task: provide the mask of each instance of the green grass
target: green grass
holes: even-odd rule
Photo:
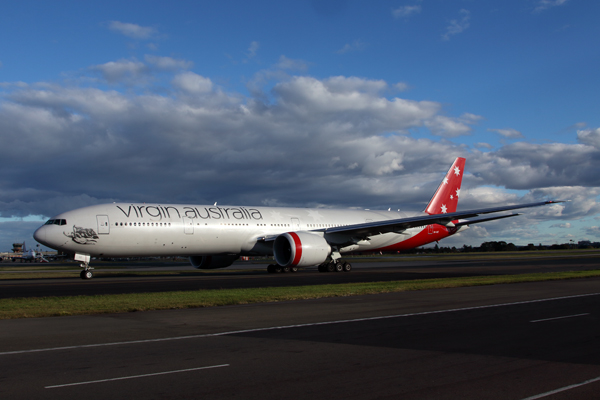
[[[590,271],[578,271],[492,276],[383,282],[321,285],[288,287],[208,290],[110,295],[0,299],[0,319],[6,319],[115,313],[155,310],[178,309],[259,303],[372,294],[461,287],[581,278],[600,277],[600,269]]]

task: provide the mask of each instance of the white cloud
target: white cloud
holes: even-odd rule
[[[572,225],[571,223],[565,223],[563,224],[554,224],[550,226],[550,228],[554,228],[569,229],[573,226]]]
[[[472,130],[470,126],[478,122],[483,117],[467,113],[458,118],[454,118],[438,115],[425,121],[425,126],[430,129],[434,135],[450,138],[471,134]]]
[[[521,132],[511,128],[506,128],[508,129],[488,129],[488,131],[497,133],[506,138],[514,139],[518,138],[522,138],[524,137]]]
[[[583,130],[577,132],[577,140],[581,143],[591,146],[595,147],[596,149],[600,149],[600,128],[595,129],[591,129]]]
[[[163,57],[151,55],[147,55],[143,58],[147,63],[153,65],[157,68],[161,70],[170,71],[174,71],[180,69],[188,69],[193,66],[193,62],[185,60],[180,60],[169,57]]]
[[[460,33],[469,28],[470,24],[470,11],[465,9],[461,9],[459,13],[461,14],[461,19],[455,19],[451,20],[449,25],[446,29],[446,33],[442,34],[442,40],[447,41],[453,36]]]
[[[134,39],[147,39],[153,37],[157,32],[154,28],[150,27],[144,27],[136,24],[130,23],[125,23],[118,21],[110,21],[109,24],[109,29],[113,31]]]
[[[493,146],[491,144],[483,142],[477,142],[479,143],[475,143],[474,146],[475,148],[492,149],[493,149]]]
[[[596,237],[600,237],[600,227],[598,226],[590,226],[590,227],[585,229],[585,231],[588,235]]]
[[[256,41],[252,41],[248,49],[246,55],[246,59],[243,61],[246,62],[256,57],[258,50],[260,46],[259,42]]]
[[[174,86],[187,92],[197,94],[207,93],[212,91],[213,87],[212,81],[208,78],[206,78],[189,71],[188,71],[177,74],[174,78],[172,82]]]
[[[399,154],[394,151],[388,151],[381,154],[370,154],[367,158],[363,168],[363,172],[368,175],[383,175],[392,173],[396,171],[400,171],[404,169],[402,165],[403,154]]]
[[[148,68],[144,63],[134,60],[120,60],[115,62],[113,61],[91,67],[92,70],[99,71],[107,82],[112,84],[127,81],[135,81],[147,74]]]
[[[534,12],[540,12],[553,7],[560,6],[565,4],[569,1],[567,0],[539,0],[537,5],[534,10]]]
[[[367,44],[360,40],[355,40],[354,42],[345,44],[342,48],[336,51],[337,54],[345,54],[350,52],[361,51],[365,50]]]
[[[396,18],[405,18],[410,16],[411,15],[416,14],[421,12],[421,6],[419,5],[407,5],[405,6],[401,6],[393,10],[392,11],[392,15]]]
[[[282,55],[279,59],[275,67],[277,69],[288,70],[299,71],[303,71],[307,70],[308,66],[306,62],[301,60],[297,60],[291,59]]]
[[[407,83],[401,82],[399,82],[393,85],[393,87],[397,90],[401,92],[406,91],[409,89],[409,85]]]
[[[263,69],[255,73],[253,77],[247,82],[246,86],[254,98],[259,98],[266,101],[268,97],[263,88],[269,83],[273,81],[279,82],[288,80],[290,78],[289,73],[295,71],[302,72],[308,70],[308,63],[302,60],[289,58],[284,55],[281,55],[277,63],[273,66],[271,68]]]
[[[420,126],[428,119],[433,118],[441,106],[434,102],[406,100],[398,98],[388,99],[379,95],[382,90],[387,89],[387,83],[379,80],[368,80],[352,77],[334,77],[323,80],[303,76],[293,78],[286,82],[279,83],[274,87],[273,91],[278,97],[281,106],[287,112],[303,118],[306,123],[317,123],[329,128],[334,126],[347,132],[359,133],[363,135],[382,131],[395,132],[403,132],[407,129]]]

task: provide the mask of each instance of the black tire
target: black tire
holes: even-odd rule
[[[326,272],[334,272],[335,270],[335,264],[332,262],[331,262],[327,264],[326,268]]]
[[[335,272],[342,272],[343,270],[343,264],[340,262],[336,262],[334,265]]]
[[[347,262],[344,262],[343,265],[343,271],[346,272],[350,272],[352,268],[351,264]]]
[[[83,270],[85,271],[81,271],[80,275],[81,279],[88,280],[86,279],[91,279],[93,276],[93,272],[90,270]]]
[[[291,266],[290,271],[294,273],[298,271],[298,267],[292,267]]]

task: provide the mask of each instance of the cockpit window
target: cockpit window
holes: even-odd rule
[[[66,225],[66,220],[64,219],[50,219],[44,224],[47,225]]]

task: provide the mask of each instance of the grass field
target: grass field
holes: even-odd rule
[[[0,299],[0,319],[6,319],[117,313],[172,309],[177,309],[258,303],[373,294],[407,291],[502,284],[513,284],[527,282],[600,277],[600,270],[594,270],[494,276],[434,279],[384,282],[319,285],[308,286],[207,290],[109,295]]]

